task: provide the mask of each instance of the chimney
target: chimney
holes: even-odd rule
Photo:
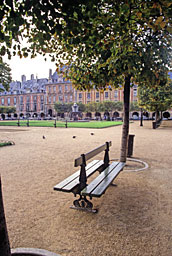
[[[49,79],[52,79],[52,69],[49,69]]]
[[[25,82],[26,81],[26,77],[27,76],[23,75],[21,77],[22,82]]]

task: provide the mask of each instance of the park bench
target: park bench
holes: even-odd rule
[[[120,162],[114,162],[110,163],[109,156],[109,148],[112,144],[110,141],[85,154],[83,154],[74,161],[74,166],[76,167],[80,166],[80,170],[79,170],[58,184],[54,186],[54,190],[70,193],[71,191],[75,196],[79,194],[79,199],[73,201],[73,205],[71,208],[80,210],[89,211],[94,213],[98,211],[97,209],[93,209],[93,205],[87,198],[88,196],[91,200],[94,197],[101,197],[105,192],[107,188],[111,185],[114,180],[123,169],[126,163]],[[92,158],[101,152],[105,150],[104,159],[102,160],[94,160],[86,165],[86,161]],[[97,171],[99,175],[88,184],[87,183],[88,178],[94,174]]]

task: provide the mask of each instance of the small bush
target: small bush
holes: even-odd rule
[[[0,147],[11,145],[13,145],[13,143],[9,141],[5,142],[0,142]]]

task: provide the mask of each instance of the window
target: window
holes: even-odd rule
[[[7,100],[8,106],[10,105],[10,98],[9,96]]]
[[[1,105],[4,105],[4,98],[2,98],[1,101]]]
[[[49,86],[49,93],[51,93],[51,86]]]
[[[34,107],[33,111],[37,111],[37,104],[35,102],[34,104],[33,108]]]
[[[118,90],[115,90],[114,93],[114,97],[117,98],[118,96]]]
[[[82,99],[82,93],[79,93],[79,99]]]
[[[71,94],[69,101],[72,102],[73,100],[73,98]]]
[[[45,102],[44,101],[44,97],[45,96],[41,95],[41,103]]]
[[[49,96],[49,103],[51,103],[51,96]]]
[[[59,96],[59,102],[62,102],[63,101],[63,97],[61,96]]]
[[[134,89],[133,92],[133,96],[137,96],[137,89]]]
[[[24,108],[22,104],[20,106],[20,111],[23,111],[23,107]]]
[[[30,96],[27,96],[27,103],[31,102],[30,101]]]
[[[14,105],[16,105],[17,101],[15,96],[14,99]]]
[[[33,100],[36,104],[37,100],[37,96],[34,96]]]
[[[68,91],[68,85],[65,85],[65,91]]]
[[[44,109],[44,104],[41,103],[41,111],[45,110]]]
[[[60,84],[59,87],[59,93],[62,93],[62,88]]]
[[[108,98],[108,92],[105,92],[105,98]]]
[[[66,104],[68,101],[68,97],[69,96],[65,95],[65,100]]]
[[[96,99],[99,98],[99,92],[96,92]]]
[[[26,105],[26,110],[27,112],[30,111],[30,104],[28,102]]]
[[[56,96],[54,94],[53,99],[53,103],[57,102],[56,101]]]
[[[87,93],[87,99],[90,99],[91,97],[90,93]]]
[[[20,96],[20,104],[23,104],[23,96]]]
[[[55,94],[56,90],[56,86],[53,86],[53,91]]]

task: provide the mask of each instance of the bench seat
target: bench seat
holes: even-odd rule
[[[88,186],[81,191],[81,195],[85,196],[89,196],[90,198],[95,197],[101,197],[102,194],[105,193],[106,190],[113,181],[124,167],[125,165],[125,163],[121,162],[112,162],[105,170],[101,172],[101,174],[94,179]]]
[[[54,190],[66,192],[73,192],[75,195],[77,192],[77,190],[75,188],[79,186],[80,182],[79,181],[80,174],[80,170],[79,170],[72,175],[67,178],[58,184],[54,186]],[[102,160],[93,160],[92,162],[88,163],[86,167],[85,166],[86,174],[87,178],[96,172],[96,171],[101,170],[104,164],[104,161]]]

